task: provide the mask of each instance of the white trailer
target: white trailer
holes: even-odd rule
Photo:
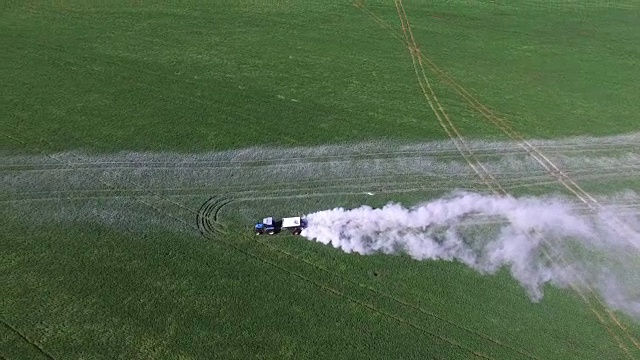
[[[301,226],[301,217],[289,217],[287,218],[283,218],[282,221],[282,228],[295,228]]]

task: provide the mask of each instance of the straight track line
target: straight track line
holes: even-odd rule
[[[411,56],[415,71],[423,93],[428,102],[448,136],[455,142],[452,131],[459,140],[460,135],[438,101],[427,79],[422,61],[423,57],[415,41],[411,27],[406,14],[402,0],[394,0],[401,23],[403,35]],[[607,324],[602,316],[577,286],[571,284],[594,314],[600,323],[602,324],[626,355],[631,359],[631,354],[629,350],[619,337]],[[491,175],[485,176],[476,168],[471,161],[474,160],[483,171],[487,174],[486,169],[472,156],[465,156],[460,146],[456,145],[475,172],[485,181],[490,189],[496,193],[506,194],[507,193],[497,182]],[[580,276],[581,281],[593,294],[599,303],[606,311],[617,326],[636,344],[634,340],[620,322],[612,316],[613,313],[603,304],[594,291]],[[420,72],[429,90],[432,94],[433,102],[427,94],[421,80],[419,72],[416,63],[420,65]],[[438,105],[438,109],[445,115],[446,123],[442,120],[433,104],[435,101]],[[576,191],[569,189],[583,201],[587,200]],[[537,162],[541,158],[549,160],[545,157],[535,157]],[[545,255],[552,261],[551,256]],[[446,126],[451,125],[451,130]],[[566,263],[566,258],[562,260]],[[471,151],[468,148],[464,150]],[[556,169],[555,165],[551,166]],[[493,185],[488,181],[492,181]],[[548,241],[543,241],[548,244]]]

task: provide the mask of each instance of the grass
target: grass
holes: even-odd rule
[[[110,9],[85,9],[70,2],[65,8],[37,6],[29,21],[19,21],[6,15],[3,45],[15,49],[4,55],[3,82],[17,84],[5,102],[13,124],[18,121],[28,132],[48,138],[57,150],[76,147],[88,147],[104,151],[127,149],[196,151],[200,150],[236,148],[259,144],[306,145],[387,137],[420,139],[441,137],[437,124],[417,120],[419,112],[409,109],[421,105],[418,97],[406,98],[415,87],[401,45],[386,41],[364,40],[371,27],[367,19],[351,9],[343,15],[334,13],[345,9],[344,4],[328,4],[324,7],[287,7],[262,16],[244,9],[212,6],[192,9],[185,4],[131,8],[126,4]],[[333,32],[337,23],[345,33],[352,33],[353,43],[337,43]],[[318,26],[280,20],[301,18],[304,13]],[[374,60],[369,58],[370,53],[379,53]],[[16,8],[15,13],[24,14],[25,10]],[[393,132],[385,125],[391,120]],[[56,30],[49,30],[51,22],[55,24]],[[90,139],[91,145],[83,143],[82,139]]]
[[[533,2],[525,3],[499,2],[484,6],[461,6],[449,3],[440,3],[428,8],[418,3],[408,2],[407,8],[416,20],[414,25],[416,37],[429,40],[423,44],[425,50],[438,64],[447,64],[447,69],[482,99],[509,116],[520,131],[534,137],[552,137],[584,134],[601,135],[623,133],[635,129],[634,125],[624,119],[632,119],[636,110],[634,85],[623,80],[636,73],[638,56],[640,52],[640,35],[626,31],[637,23],[638,9],[624,7],[624,2],[609,7],[605,4],[596,2],[571,3],[553,2]]]
[[[2,278],[0,355],[6,358],[472,358],[480,355],[492,358],[597,359],[634,357],[639,350],[608,317],[606,329],[575,291],[547,287],[542,303],[531,303],[522,288],[505,271],[485,277],[455,262],[418,262],[402,256],[358,256],[289,236],[257,242],[248,229],[253,220],[271,212],[277,215],[397,201],[412,204],[464,187],[487,191],[462,158],[438,152],[427,171],[394,150],[400,144],[448,139],[419,87],[393,2],[364,0],[364,9],[338,0],[318,2],[111,1],[6,2],[0,9],[0,72],[0,125],[3,168],[0,274]],[[607,135],[637,132],[638,94],[634,92],[639,38],[638,8],[630,2],[491,2],[406,1],[405,9],[424,59],[424,71],[442,107],[463,136],[477,139],[512,140],[478,104],[485,105],[525,137],[558,139],[572,135]],[[333,154],[343,160],[291,160],[297,149],[268,161],[253,152],[244,166],[228,169],[217,161],[193,166],[189,154],[261,146],[308,146],[337,144]],[[97,163],[84,170],[78,156],[57,154],[72,149],[103,155],[103,161],[123,160],[112,156],[120,150],[183,153],[185,158],[167,157],[164,166],[143,159],[129,169]],[[213,240],[197,235],[194,212],[213,194],[236,200],[220,211],[227,233]],[[634,168],[606,180],[570,173],[590,193],[605,194],[638,186]],[[513,194],[570,193],[549,176],[546,183],[501,175],[496,177]],[[361,141],[371,141],[392,155],[360,155],[352,153]],[[477,158],[499,170],[514,158],[498,153]],[[640,338],[640,323],[619,313],[615,314],[632,338]],[[9,164],[21,153],[35,156],[18,164]],[[582,157],[563,164],[578,172]],[[357,156],[369,156],[379,168],[371,168]],[[593,171],[614,171],[601,165],[592,165]],[[453,174],[458,165],[467,169],[465,175]],[[462,96],[461,86],[479,102]],[[394,166],[410,174],[394,176]],[[376,196],[360,195],[375,186]],[[599,155],[616,158],[605,148]],[[631,143],[621,154],[635,151]]]

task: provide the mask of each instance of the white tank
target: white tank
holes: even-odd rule
[[[285,228],[290,228],[297,227],[301,225],[301,218],[299,217],[291,217],[287,218],[283,218],[282,221],[282,227]]]

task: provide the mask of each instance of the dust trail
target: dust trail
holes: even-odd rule
[[[640,217],[636,214],[627,214],[622,219],[633,232],[621,231],[608,225],[614,215],[621,220],[615,209],[606,207],[597,213],[580,213],[572,201],[561,197],[520,197],[485,195],[469,192],[457,192],[448,196],[409,208],[393,203],[377,209],[366,206],[348,210],[340,208],[308,214],[309,226],[302,235],[312,240],[331,245],[348,253],[371,254],[375,253],[396,254],[405,253],[418,260],[438,260],[459,261],[484,274],[491,274],[506,266],[534,302],[543,298],[543,288],[546,283],[566,288],[570,283],[579,284],[577,276],[581,277],[591,286],[597,289],[608,305],[640,319]],[[550,262],[543,254],[544,250],[554,258],[568,259],[569,263],[556,261]],[[621,196],[639,198],[632,191]]]

